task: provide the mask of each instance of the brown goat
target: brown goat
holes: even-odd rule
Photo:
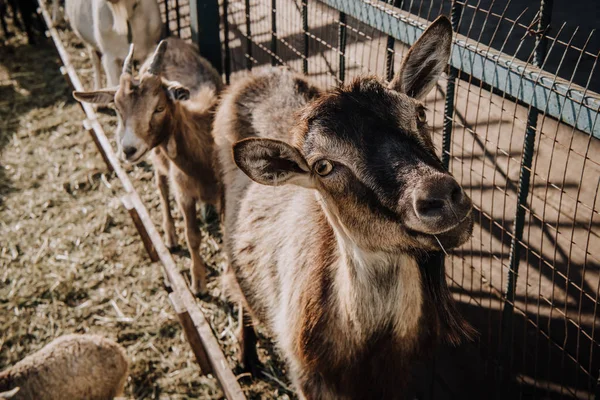
[[[100,336],[71,334],[63,336],[53,341],[34,354],[28,356],[14,365],[0,373],[0,399],[23,400],[108,400],[122,394],[128,371],[128,362],[124,349],[116,343]]]
[[[225,244],[230,266],[253,316],[262,322],[275,339],[288,365],[288,371],[301,399],[391,399],[407,397],[413,366],[426,356],[439,336],[456,343],[473,332],[457,311],[445,281],[441,250],[457,247],[469,239],[473,226],[471,201],[435,155],[423,105],[419,102],[434,86],[446,66],[450,54],[452,31],[448,18],[440,17],[425,31],[406,56],[401,69],[388,87],[374,77],[359,78],[347,85],[322,94],[301,76],[279,68],[241,80],[226,92],[216,113],[214,133],[224,188],[225,208]],[[246,347],[246,361],[252,360]]]
[[[176,246],[177,241],[175,228],[169,205],[169,178],[174,188],[175,196],[185,221],[185,234],[191,257],[191,288],[194,293],[200,294],[206,291],[206,267],[199,254],[201,237],[196,218],[196,205],[198,201],[219,207],[220,197],[220,187],[213,169],[213,150],[214,144],[211,134],[213,116],[218,94],[222,88],[222,82],[216,70],[198,54],[197,48],[178,39],[170,38],[161,42],[152,57],[142,66],[139,79],[134,79],[132,62],[133,46],[125,63],[118,88],[112,88],[91,92],[73,92],[76,100],[98,104],[114,103],[119,117],[117,133],[119,152],[126,162],[135,163],[141,160],[148,151],[153,150],[152,154],[157,186],[160,196],[163,213],[163,226],[166,238],[166,244],[170,249]]]

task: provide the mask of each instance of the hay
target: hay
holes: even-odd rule
[[[70,90],[59,71],[59,62],[50,41],[43,41],[36,47],[27,46],[24,35],[18,35],[0,46],[0,228],[0,369],[10,365],[62,334],[90,332],[113,338],[126,347],[131,363],[131,370],[125,393],[127,398],[192,398],[215,399],[224,397],[213,376],[202,376],[168,301],[159,266],[151,263],[127,213],[120,205],[121,186],[113,174],[108,173],[93,143],[81,124],[83,113],[71,99]],[[223,299],[217,278],[224,266],[219,229],[215,216],[209,214],[208,223],[202,226],[203,240],[201,252],[209,267],[209,295],[199,303],[220,342],[233,370],[249,398],[293,398],[287,379],[270,342],[263,337],[259,352],[266,376],[254,381],[239,367],[235,337],[237,309]],[[130,176],[156,224],[160,227],[159,199],[154,188],[152,168],[146,162],[129,169]],[[92,69],[83,46],[69,30],[62,30],[61,36],[86,88],[91,86]],[[176,209],[175,215],[181,251],[174,255],[175,261],[188,278],[189,255],[185,249],[182,218]],[[98,114],[109,137],[117,125],[114,113]]]

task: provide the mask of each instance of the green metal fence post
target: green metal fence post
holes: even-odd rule
[[[229,44],[229,23],[228,16],[229,0],[223,0],[222,6],[223,12],[223,18],[224,40],[224,45],[223,49],[224,53],[223,62],[224,60],[224,66],[225,82],[228,86],[230,84],[231,68],[231,58]]]
[[[277,0],[272,0],[271,5],[271,53],[272,51],[271,58],[271,64],[275,67],[278,63],[276,55],[277,55],[277,18],[276,14],[277,6]]]
[[[246,36],[246,66],[247,70],[251,70],[253,65],[252,58],[252,37],[251,30],[250,7],[250,0],[245,0],[245,14]]]
[[[449,169],[450,163],[450,156],[452,136],[452,127],[454,111],[454,103],[456,80],[458,76],[458,70],[454,67],[450,65],[449,70],[446,91],[443,128],[442,143],[442,153],[441,155],[442,163],[446,169]],[[458,31],[460,17],[462,10],[462,6],[457,1],[453,1],[451,12],[451,22],[454,32]]]
[[[190,0],[190,21],[192,36],[192,41],[198,45],[201,53],[218,71],[219,73],[223,73],[223,68],[220,39],[219,22],[220,17],[218,0]]]
[[[514,220],[513,235],[510,249],[508,274],[507,278],[506,299],[504,305],[502,319],[502,338],[500,359],[502,360],[501,366],[504,382],[504,390],[508,395],[511,389],[510,378],[510,361],[512,357],[512,339],[514,328],[514,305],[519,267],[522,247],[521,242],[523,235],[525,220],[525,214],[529,192],[531,172],[539,110],[532,106],[528,110],[527,124],[523,146],[523,152],[520,169],[519,184],[517,191],[517,207]],[[543,66],[547,51],[547,41],[545,34],[550,22],[552,11],[553,0],[540,0],[540,6],[538,28],[540,35],[537,39],[534,56],[533,65],[539,67]]]
[[[302,69],[304,74],[308,74],[308,61],[309,53],[308,20],[308,0],[302,0],[302,23],[304,51],[304,56],[302,64],[303,65]]]
[[[346,53],[347,29],[347,17],[345,13],[341,12],[339,14],[339,19],[338,44],[339,55],[338,78],[342,84],[345,80],[346,65],[345,67],[346,56],[345,51]]]
[[[395,39],[393,36],[389,35],[387,39],[386,52],[386,79],[389,83],[393,79],[394,73],[394,51]],[[401,2],[398,0],[394,0],[390,3],[395,7],[399,7]]]

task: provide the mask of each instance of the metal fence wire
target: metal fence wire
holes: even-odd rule
[[[599,68],[600,37],[593,33],[600,7],[597,2],[575,0],[553,4],[552,0],[530,1],[472,0],[466,1],[412,0],[238,0],[190,0],[196,10],[209,3],[219,7],[221,58],[216,61],[227,81],[262,65],[285,65],[308,76],[323,87],[341,85],[358,75],[372,74],[391,79],[409,45],[413,43],[428,24],[440,14],[451,16],[455,36],[449,71],[426,100],[438,154],[475,202],[476,225],[472,240],[447,258],[448,281],[463,313],[481,334],[475,342],[456,349],[440,349],[436,355],[431,382],[420,398],[600,398],[598,378],[600,366],[597,313],[600,278],[600,224],[598,192],[600,187],[600,77]],[[171,32],[191,38],[188,0],[168,0],[162,4]]]

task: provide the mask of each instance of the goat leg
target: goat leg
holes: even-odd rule
[[[163,220],[163,228],[165,236],[165,243],[168,249],[172,252],[177,246],[177,239],[174,221],[171,212],[169,198],[169,188],[168,177],[159,171],[159,168],[155,167],[156,168],[155,172],[156,184],[159,191],[159,195],[161,204]]]
[[[52,20],[53,26],[55,26],[59,24],[62,20],[62,16],[60,14],[60,9],[59,0],[53,0],[52,3]]]
[[[251,373],[254,378],[258,378],[260,375],[260,363],[257,352],[257,336],[251,315],[245,310],[241,301],[239,304],[239,328],[236,336],[238,341],[240,354],[240,359],[243,365],[245,371]]]
[[[99,90],[102,86],[101,82],[100,63],[100,55],[95,49],[90,46],[87,46],[89,56],[92,63],[93,73],[94,90]]]
[[[120,65],[118,60],[114,57],[108,54],[102,54],[102,64],[107,77],[107,87],[114,87],[119,85],[119,81],[121,73],[122,65]]]
[[[185,231],[188,247],[191,257],[191,289],[194,294],[199,295],[206,293],[207,288],[206,277],[206,266],[199,253],[199,249],[201,241],[201,236],[196,217],[196,199],[184,194],[179,194],[178,200],[185,222]]]

